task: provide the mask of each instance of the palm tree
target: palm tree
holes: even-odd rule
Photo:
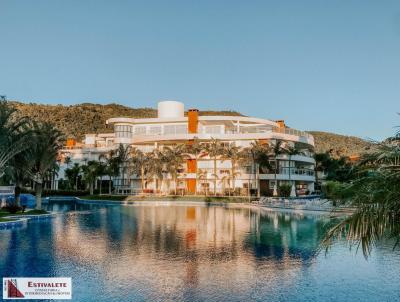
[[[33,163],[32,171],[33,179],[35,183],[36,203],[36,208],[40,210],[41,208],[41,198],[43,187],[43,182],[47,172],[52,169],[57,158],[58,153],[62,146],[63,134],[51,124],[46,122],[44,123],[34,123],[34,131],[36,139],[34,145],[30,146],[30,159]]]
[[[235,192],[236,186],[236,176],[240,173],[236,172],[236,167],[238,162],[241,158],[241,148],[237,146],[233,143],[229,143],[229,144],[224,147],[223,146],[222,154],[224,158],[231,161],[231,167],[230,176],[232,179],[232,188],[230,185],[230,190],[229,195],[231,191]]]
[[[346,237],[350,245],[361,246],[365,257],[369,255],[373,246],[381,239],[387,237],[395,240],[395,248],[400,242],[400,142],[400,137],[397,135],[377,145],[377,151],[369,155],[364,156],[359,165],[360,171],[358,177],[353,180],[350,184],[344,186],[339,197],[340,201],[345,205],[356,208],[355,212],[330,229],[323,242],[323,246],[328,249],[336,238]]]
[[[212,158],[213,162],[213,166],[214,188],[213,186],[214,195],[216,195],[217,181],[218,177],[217,170],[217,160],[220,155],[222,155],[222,149],[223,151],[222,145],[220,141],[216,139],[212,139],[206,146],[206,153],[207,151],[209,157]]]
[[[272,147],[272,153],[274,157],[275,162],[274,179],[275,184],[274,185],[273,195],[276,196],[278,195],[277,190],[277,174],[279,170],[279,163],[278,156],[284,153],[285,150],[284,149],[282,145],[283,141],[279,140],[276,140]]]
[[[161,193],[161,190],[162,184],[164,180],[164,173],[163,173],[165,166],[163,159],[164,158],[163,153],[156,149],[152,152],[146,154],[146,155],[148,159],[148,176],[153,178],[154,179],[155,189],[156,191]]]
[[[131,159],[133,170],[136,174],[140,176],[141,182],[141,189],[142,193],[144,192],[146,179],[146,175],[148,170],[150,159],[150,158],[147,154],[136,148],[131,149]]]
[[[68,169],[69,167],[69,166],[72,162],[71,157],[70,156],[66,156],[64,160],[64,162],[67,166]]]
[[[107,175],[107,166],[101,161],[98,162],[97,170],[97,174],[100,179],[99,186],[99,194],[102,195],[102,188],[103,176],[106,175]]]
[[[203,183],[201,184],[206,184],[207,182],[207,171],[202,169],[198,169],[196,175],[197,179]],[[208,193],[207,195],[208,191],[206,187],[205,190],[205,194],[207,197]]]
[[[28,128],[29,124],[29,120],[26,118],[15,118],[17,110],[13,107],[6,101],[4,96],[2,96],[0,102],[0,177],[3,173],[9,160],[13,158],[17,154],[25,150],[29,147],[29,142],[33,143],[31,134]]]
[[[6,170],[6,174],[10,176],[13,181],[15,185],[15,191],[14,198],[16,206],[20,206],[20,199],[21,187],[23,186],[24,182],[29,181],[30,177],[32,174],[31,170],[33,166],[33,162],[30,160],[29,153],[27,149],[15,155],[9,162],[8,166]]]
[[[78,163],[74,163],[74,164],[71,168],[67,168],[65,171],[65,174],[68,180],[69,184],[70,187],[76,189],[74,190],[78,190],[78,178],[81,171],[81,168]]]
[[[201,144],[199,140],[196,137],[192,142],[191,144],[187,145],[185,152],[189,154],[189,157],[195,160],[196,162],[196,184],[195,195],[197,195],[197,185],[199,180],[198,177],[198,160],[206,155],[206,149],[203,144]]]
[[[180,145],[165,146],[163,150],[166,161],[166,166],[168,173],[171,177],[174,183],[174,194],[177,195],[177,182],[178,176],[180,172],[183,168],[183,165],[185,161],[185,146],[182,144],[178,144]]]
[[[117,157],[116,156],[116,150],[112,150],[107,153],[99,156],[99,161],[102,162],[105,167],[105,171],[104,172],[109,178],[109,185],[108,183],[109,190],[108,194],[111,195],[112,193],[112,179],[113,177],[117,177],[119,174],[119,161]]]
[[[288,155],[289,173],[289,181],[291,184],[291,196],[294,192],[294,195],[296,195],[295,188],[295,182],[292,183],[291,178],[291,171],[292,169],[291,164],[292,160],[292,156],[298,155],[302,155],[304,154],[302,150],[297,147],[299,146],[296,145],[294,146],[287,146],[289,147],[285,148],[284,153]]]
[[[116,160],[120,168],[120,171],[122,175],[122,186],[125,186],[125,176],[129,165],[131,150],[131,146],[127,145],[120,144],[117,150],[116,155]]]
[[[89,186],[90,195],[93,195],[94,185],[95,182],[98,176],[99,166],[100,166],[99,162],[95,161],[88,161],[86,165],[84,165],[81,167],[83,174],[83,178],[87,184],[88,188]]]
[[[270,168],[270,164],[269,160],[270,156],[270,149],[268,144],[262,144],[258,141],[256,141],[251,143],[249,147],[245,148],[240,154],[241,160],[245,165],[250,165],[251,169],[251,175],[256,175],[256,178],[259,174],[259,169]],[[257,179],[257,186],[258,190],[257,191],[257,195],[259,195],[259,179]],[[250,199],[250,178],[249,180],[248,193]]]

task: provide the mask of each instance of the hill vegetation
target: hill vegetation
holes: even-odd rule
[[[104,105],[88,103],[67,106],[61,105],[50,105],[31,103],[11,102],[19,111],[19,116],[28,116],[38,121],[47,121],[52,123],[68,137],[72,137],[81,140],[85,133],[103,133],[112,132],[112,128],[108,127],[105,122],[108,118],[116,117],[152,118],[157,116],[157,110],[152,108],[132,108],[117,104],[110,104]],[[315,138],[316,152],[331,152],[332,155],[337,157],[363,153],[369,150],[373,144],[360,138],[316,131],[309,131]],[[201,110],[199,115],[227,115],[240,116],[243,114],[233,111],[213,111]]]
[[[60,105],[48,105],[31,103],[11,102],[19,111],[20,116],[28,116],[35,120],[51,122],[68,137],[75,138],[79,140],[82,139],[85,133],[103,133],[112,132],[112,128],[108,127],[105,123],[107,119],[115,117],[152,118],[157,117],[157,110],[152,108],[132,108],[116,104],[109,104],[105,105],[86,103],[68,106]],[[231,115],[238,116],[242,114],[234,111],[205,111],[201,110],[200,115]]]
[[[375,148],[373,143],[354,136],[348,136],[331,133],[327,132],[315,131],[307,131],[314,136],[315,144],[315,149],[316,153],[322,153],[329,152],[333,157],[338,158],[342,156],[346,156],[357,155],[364,153],[369,152]]]

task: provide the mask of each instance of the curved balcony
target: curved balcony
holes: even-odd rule
[[[315,180],[315,171],[311,169],[288,168],[281,168],[280,167],[279,172],[276,176],[277,181],[278,180],[284,180],[303,181],[307,181],[314,182]],[[274,180],[275,178],[275,174],[260,174],[259,178],[261,179],[270,180]]]
[[[187,134],[189,133],[179,134],[161,134],[157,135],[151,134],[137,135],[133,135],[129,141],[133,144],[151,143],[158,142],[164,142],[169,141],[174,142],[185,141],[197,138],[198,139],[208,141],[206,140],[216,139],[228,141],[241,140],[249,140],[278,139],[296,142],[299,142],[311,145],[314,145],[314,140],[311,135],[301,136],[301,132],[297,133],[300,135],[296,135],[292,132],[284,133],[281,131],[271,131],[260,133],[212,133],[214,134],[203,133]],[[115,142],[118,143],[119,139],[115,138]],[[128,139],[123,139],[126,143]]]

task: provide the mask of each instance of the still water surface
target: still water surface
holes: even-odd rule
[[[400,253],[392,250],[392,245],[380,245],[367,262],[360,253],[350,252],[344,244],[337,244],[327,256],[316,252],[329,217],[313,214],[292,214],[253,209],[180,205],[172,206],[112,206],[72,205],[68,203],[51,203],[49,209],[65,212],[53,218],[40,221],[30,221],[27,226],[0,231],[0,276],[48,276],[73,277],[73,301],[263,301],[400,301]]]

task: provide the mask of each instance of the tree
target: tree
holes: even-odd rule
[[[295,188],[295,182],[292,183],[291,178],[292,165],[291,167],[292,160],[292,156],[298,155],[302,155],[304,154],[302,150],[299,149],[297,145],[293,146],[289,146],[286,148],[285,148],[283,152],[288,155],[289,174],[289,181],[291,184],[291,191],[292,191],[294,195],[296,195]],[[292,193],[291,194],[292,196]]]
[[[251,170],[251,175],[258,175],[259,169],[271,169],[270,160],[270,149],[268,144],[262,144],[258,141],[256,141],[251,143],[249,147],[245,148],[241,153],[240,158],[241,156],[241,161],[245,164],[250,164]],[[250,199],[250,185],[249,183],[248,193]],[[259,182],[259,178],[255,181]],[[259,188],[259,185],[256,187]],[[259,195],[259,192],[256,193]]]
[[[381,239],[386,237],[395,240],[395,248],[400,242],[400,137],[398,133],[394,136],[381,143],[377,143],[377,151],[371,154],[364,156],[358,165],[359,173],[340,193],[340,200],[342,204],[352,207],[356,209],[354,213],[338,223],[328,231],[323,242],[323,246],[328,250],[332,243],[335,239],[345,237],[351,246],[356,245],[358,249],[360,245],[365,257],[368,257],[374,245]]]
[[[66,156],[64,162],[67,166],[68,169],[69,167],[69,166],[72,162],[72,161],[70,156]]]
[[[284,149],[282,145],[284,143],[280,140],[276,140],[274,144],[272,146],[272,153],[274,157],[275,162],[274,177],[275,184],[274,187],[273,195],[276,196],[277,196],[277,175],[279,171],[279,162],[278,157],[282,154],[284,153]]]
[[[238,162],[241,158],[241,148],[237,146],[233,143],[229,143],[228,145],[224,146],[222,150],[222,154],[224,158],[231,161],[231,166],[230,177],[228,177],[232,179],[232,188],[230,185],[229,195],[232,189],[234,192],[236,188],[236,177],[239,173],[236,171],[236,167]]]
[[[17,110],[9,104],[3,95],[0,100],[0,176],[2,176],[9,160],[13,158],[16,155],[29,147],[29,142],[33,143],[32,142],[31,137],[32,137],[29,129],[29,121],[27,118],[23,118],[17,119],[15,116]]]
[[[196,185],[195,196],[197,193],[197,185],[199,180],[198,177],[198,160],[206,155],[206,148],[196,137],[191,143],[187,145],[185,152],[190,155],[189,156],[190,158],[195,160],[196,162]]]
[[[171,177],[173,181],[174,185],[174,192],[176,196],[177,194],[177,182],[178,176],[181,170],[183,170],[183,165],[185,161],[185,157],[184,153],[185,149],[185,145],[180,144],[179,145],[165,146],[163,150],[166,162],[166,166],[168,173]]]
[[[9,162],[8,166],[6,170],[6,174],[10,176],[15,185],[15,189],[14,198],[16,206],[20,206],[20,199],[21,189],[24,183],[30,180],[30,178],[32,175],[32,171],[33,163],[30,159],[28,150],[26,149],[14,156]]]
[[[139,174],[141,181],[141,190],[143,194],[143,192],[145,188],[145,183],[146,175],[148,170],[150,157],[147,154],[136,148],[131,149],[131,161],[133,169],[138,176]]]
[[[74,164],[71,168],[67,168],[65,171],[65,175],[68,181],[70,188],[75,188],[73,189],[78,190],[78,178],[81,171],[81,168],[78,163],[74,163]]]
[[[30,154],[29,152],[30,159],[33,163],[32,170],[32,179],[35,183],[36,205],[36,209],[41,209],[41,198],[43,187],[43,182],[47,173],[52,169],[56,161],[58,153],[62,146],[63,134],[50,123],[34,123],[34,128],[33,129],[35,137],[35,144],[30,147]]]
[[[220,141],[216,139],[212,139],[206,146],[206,153],[207,151],[209,157],[213,160],[213,169],[214,185],[213,189],[214,195],[216,195],[216,191],[218,175],[217,170],[217,160],[220,155],[222,155],[222,149],[223,151],[222,145]]]
[[[154,179],[154,180],[156,191],[161,192],[161,188],[164,180],[164,176],[165,166],[163,159],[164,157],[163,153],[156,149],[152,152],[145,154],[148,158],[148,171],[147,173],[149,177]]]
[[[98,174],[100,163],[96,161],[88,161],[86,165],[84,165],[81,167],[83,174],[83,178],[86,183],[91,195],[93,195],[94,191],[94,184],[98,176]]]
[[[116,162],[117,162],[120,169],[121,175],[122,177],[121,182],[122,180],[122,185],[125,186],[125,176],[127,172],[129,166],[131,151],[131,146],[127,145],[120,144],[117,150],[116,155]]]
[[[106,175],[109,177],[108,190],[108,194],[111,195],[112,193],[112,179],[113,177],[117,177],[119,174],[119,160],[117,157],[117,151],[115,150],[111,150],[107,153],[103,154],[99,156],[99,160],[104,166],[104,175]]]

